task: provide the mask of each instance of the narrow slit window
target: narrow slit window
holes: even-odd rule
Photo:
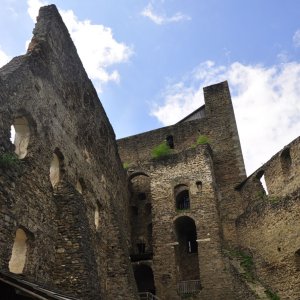
[[[174,143],[173,136],[172,135],[168,135],[166,138],[166,142],[168,146],[172,149],[174,149]]]

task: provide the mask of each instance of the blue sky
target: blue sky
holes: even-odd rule
[[[252,172],[300,133],[300,0],[294,0],[183,0],[101,0],[95,1],[63,0],[51,2],[47,0],[0,0],[0,66],[16,55],[25,53],[26,43],[30,40],[35,18],[40,6],[53,3],[57,5],[70,32],[89,76],[93,81],[118,138],[124,137],[174,123],[198,107],[203,104],[202,87],[224,80],[229,80],[241,142],[248,174]]]

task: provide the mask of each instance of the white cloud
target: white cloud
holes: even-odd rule
[[[34,22],[36,22],[36,17],[38,16],[39,8],[42,6],[44,6],[48,4],[44,1],[40,0],[27,0],[27,4],[28,6],[27,11],[30,17],[33,21]]]
[[[7,63],[9,63],[7,62],[11,59],[0,47],[0,67],[1,67]]]
[[[98,24],[92,24],[90,20],[80,21],[72,10],[59,10],[60,13],[65,23],[76,46],[78,53],[89,76],[94,80],[97,85],[97,90],[101,92],[101,85],[110,81],[119,82],[120,78],[119,72],[115,69],[111,70],[110,69],[117,64],[127,62],[133,53],[132,48],[124,44],[117,41],[114,37],[111,28]],[[28,12],[32,19],[35,20],[39,7],[46,4],[45,2],[38,0],[28,0]]]
[[[212,61],[207,61],[190,73],[184,80],[166,87],[161,96],[163,100],[163,104],[156,104],[153,108],[151,114],[157,118],[163,125],[173,124],[204,103],[202,87],[228,79],[230,87],[246,166],[248,174],[252,172],[265,162],[285,145],[298,136],[300,131],[300,63],[294,62],[266,67],[259,65],[246,65],[236,62],[227,67],[223,66],[216,66]]]
[[[160,15],[154,12],[153,6],[151,2],[142,10],[141,15],[148,18],[156,24],[159,25],[176,22],[185,21],[191,20],[190,16],[183,14],[180,12],[175,13],[173,16],[169,17],[168,17],[165,15]]]
[[[295,47],[300,47],[300,29],[299,29],[294,33],[293,38],[293,42]]]

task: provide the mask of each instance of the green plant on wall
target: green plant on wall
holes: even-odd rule
[[[0,167],[5,168],[13,167],[14,166],[18,166],[20,165],[20,161],[17,156],[16,154],[12,153],[5,153],[0,155]]]
[[[234,249],[236,250],[226,250],[225,253],[230,257],[239,259],[240,265],[243,269],[245,273],[244,275],[246,280],[251,281],[251,282],[254,281],[254,276],[253,272],[254,264],[252,257],[249,255],[240,250]]]
[[[152,156],[153,158],[157,158],[167,156],[171,154],[172,153],[172,149],[165,143],[167,142],[163,142],[152,149]]]
[[[205,135],[202,135],[198,136],[198,137],[196,141],[196,145],[201,145],[210,143],[209,142],[209,138]]]
[[[275,293],[269,290],[266,290],[265,293],[268,297],[269,299],[274,300],[280,300],[280,297]]]
[[[123,168],[126,170],[128,170],[130,166],[130,163],[127,162],[123,162]]]

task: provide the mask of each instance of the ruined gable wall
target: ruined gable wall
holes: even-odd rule
[[[299,137],[293,141],[276,154],[266,163],[259,169],[264,170],[265,174],[265,178],[267,186],[268,191],[271,196],[284,196],[300,188],[300,139]]]
[[[300,295],[298,255],[296,252],[298,251],[300,242],[299,237],[299,218],[300,214],[299,201],[299,137],[292,142],[276,154],[267,162],[237,187],[237,191],[243,200],[243,204],[245,212],[236,220],[239,244],[241,247],[246,248],[253,254],[257,276],[267,288],[277,291],[279,295],[284,299],[298,299]],[[268,195],[259,179],[264,175],[268,192]],[[286,154],[288,149],[289,156]]]
[[[32,251],[28,254],[26,267],[24,271],[25,277],[74,296],[78,295],[84,299],[98,299],[101,295],[105,299],[135,299],[135,287],[128,259],[127,249],[129,237],[127,188],[125,174],[119,159],[112,129],[94,89],[83,68],[73,44],[55,6],[49,6],[41,9],[34,35],[27,54],[16,58],[0,70],[0,94],[1,108],[0,115],[1,153],[14,151],[9,139],[10,127],[16,117],[25,116],[28,120],[31,134],[28,152],[21,165],[21,170],[16,171],[2,168],[0,177],[1,187],[0,191],[1,207],[1,240],[7,247],[0,250],[1,268],[7,269],[15,231],[20,226],[27,228],[34,236]],[[56,147],[63,154],[61,182],[52,189],[49,178],[49,169]],[[95,210],[98,205],[100,215],[99,228],[95,226]],[[76,189],[76,185],[80,177],[83,187],[82,195]]]
[[[240,246],[250,251],[253,256],[253,260],[255,264],[255,270],[256,274],[265,287],[269,289],[277,292],[281,299],[299,299],[300,295],[300,284],[299,265],[297,265],[298,257],[295,252],[299,249],[300,242],[299,231],[299,224],[300,212],[299,205],[300,195],[299,190],[283,198],[280,197],[275,203],[265,199],[251,208],[237,220],[237,227],[239,242]]]

